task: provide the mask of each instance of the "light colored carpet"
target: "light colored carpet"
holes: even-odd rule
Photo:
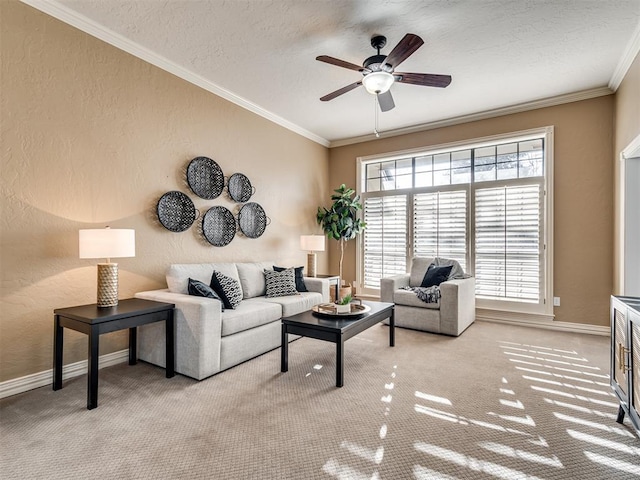
[[[617,405],[608,381],[609,338],[476,322],[461,337],[453,338],[397,328],[395,348],[388,347],[388,328],[379,324],[345,343],[345,387],[335,388],[335,352],[333,344],[304,338],[290,344],[289,373],[280,373],[280,351],[276,350],[199,383],[181,376],[166,380],[164,370],[144,363],[131,367],[125,364],[100,370],[99,408],[86,411],[86,376],[66,381],[62,390],[55,392],[45,387],[0,401],[2,479],[413,479],[623,479],[640,477],[640,441],[628,426],[615,423]]]

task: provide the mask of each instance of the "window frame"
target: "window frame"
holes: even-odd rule
[[[553,180],[554,126],[544,127],[454,142],[356,158],[356,190],[359,195],[365,195],[366,165],[371,163],[447,153],[456,150],[480,148],[502,143],[525,141],[543,137],[544,145],[543,161],[544,165],[542,177],[527,177],[516,179],[499,179],[475,183],[443,185],[374,192],[378,195],[392,195],[407,194],[407,206],[412,206],[414,194],[453,189],[467,189],[467,199],[469,222],[467,234],[469,245],[474,245],[475,237],[475,189],[520,183],[540,183],[542,191],[542,212],[540,253],[543,270],[540,280],[542,283],[540,303],[529,303],[477,298],[475,306],[479,309],[530,314],[535,318],[548,321],[553,318]],[[364,235],[360,235],[356,243],[356,285],[360,295],[366,297],[379,297],[379,289],[363,289],[364,267]],[[414,248],[412,243],[413,225],[412,209],[407,216],[407,268],[409,268]],[[473,273],[475,266],[475,251],[471,247],[467,253],[468,270]]]

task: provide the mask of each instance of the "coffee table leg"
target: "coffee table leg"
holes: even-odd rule
[[[282,335],[281,342],[281,372],[288,372],[288,336],[285,324],[283,322],[281,329],[281,337]]]
[[[389,326],[390,326],[390,333],[389,331],[390,339],[390,345],[392,348],[395,344],[395,310],[393,307],[391,311]]]
[[[342,387],[344,379],[344,341],[341,335],[336,342],[336,387]]]

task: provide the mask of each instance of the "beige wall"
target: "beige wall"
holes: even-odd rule
[[[618,233],[620,228],[619,222],[620,200],[619,196],[620,180],[620,154],[640,133],[640,53],[635,59],[615,95],[615,115],[614,128],[615,134],[613,162],[615,174],[616,203],[615,208],[616,213],[615,238],[615,270],[614,274],[615,282],[614,293],[620,294],[619,268],[620,258]]]
[[[611,155],[613,140],[613,95],[589,100],[416,133],[330,149],[330,186],[344,182],[352,186],[356,186],[356,158],[358,157],[446,143],[547,126],[555,126],[554,183],[554,236],[555,246],[554,295],[561,297],[561,307],[555,308],[556,321],[608,325],[608,305],[613,286],[613,171],[611,167]],[[345,278],[355,280],[355,244],[351,242],[345,262]],[[337,250],[331,249],[330,268],[337,270]]]
[[[95,302],[96,261],[78,259],[77,237],[79,228],[133,228],[136,232],[136,257],[120,259],[120,298],[132,296],[136,291],[165,287],[164,270],[169,263],[182,262],[275,260],[287,265],[306,263],[306,253],[299,250],[299,234],[317,232],[315,210],[328,193],[328,153],[327,149],[16,1],[1,1],[1,106],[2,110],[1,237],[0,382],[52,368],[53,308]],[[197,198],[185,185],[184,168],[191,158],[202,155],[214,158],[227,176],[240,171],[248,176],[257,190],[252,200],[261,204],[272,221],[260,239],[235,238],[228,247],[214,247],[204,243],[195,226],[183,233],[171,233],[158,224],[153,207],[165,191],[178,190],[188,193],[202,212],[215,204],[234,209],[236,204],[222,197],[209,201]],[[69,330],[65,340],[65,364],[86,359],[86,336]],[[120,331],[101,338],[101,354],[126,348],[125,336]],[[326,271],[326,255],[319,256],[319,271]]]

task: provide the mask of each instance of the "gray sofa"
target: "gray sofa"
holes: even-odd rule
[[[430,264],[437,264],[453,263],[456,270],[462,274],[462,270],[457,262],[443,259],[414,257],[412,261],[411,272],[381,279],[380,283],[381,291],[381,301],[395,303],[395,326],[454,336],[458,336],[475,321],[475,281],[474,277],[464,276],[467,278],[450,279],[440,284],[440,301],[436,303],[426,303],[419,299],[414,292],[402,288],[407,286],[419,287]]]
[[[281,318],[309,310],[315,305],[329,301],[329,280],[305,277],[305,283],[309,291],[282,297],[268,298],[264,296],[266,288],[264,270],[279,264],[272,262],[250,263],[173,264],[169,267],[166,275],[167,289],[136,293],[136,298],[175,303],[176,372],[200,380],[280,346],[281,342]],[[235,309],[223,309],[220,300],[189,295],[187,290],[189,278],[209,284],[214,270],[239,281],[244,298]],[[140,359],[165,368],[165,335],[163,322],[138,327],[138,354]]]

